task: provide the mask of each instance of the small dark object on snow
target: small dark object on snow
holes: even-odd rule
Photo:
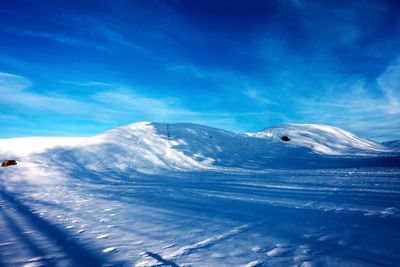
[[[290,138],[286,136],[282,136],[281,139],[283,141],[290,141],[291,139]]]
[[[17,164],[16,160],[4,160],[1,165],[1,167],[7,167],[13,165],[17,165]]]

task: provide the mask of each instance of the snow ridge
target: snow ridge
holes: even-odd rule
[[[0,140],[1,148],[3,155],[12,150],[14,154],[26,156],[28,165],[35,162],[37,168],[41,167],[68,170],[85,169],[94,173],[130,173],[134,172],[147,173],[158,173],[168,171],[179,171],[212,170],[223,168],[240,168],[253,169],[286,168],[345,167],[390,164],[397,164],[398,158],[387,160],[387,157],[399,156],[398,150],[357,136],[344,130],[331,126],[312,124],[287,124],[251,133],[236,133],[196,124],[183,123],[171,124],[140,122],[113,129],[99,135],[90,138],[50,139],[40,139],[42,146],[36,147],[36,151],[25,151],[17,140]],[[288,136],[291,140],[287,142],[281,140],[281,136]],[[30,139],[21,139],[26,141]]]
[[[120,172],[129,172],[134,171],[154,173],[154,172],[167,171],[210,170],[221,167],[235,167],[255,169],[296,167],[316,165],[321,162],[325,164],[345,164],[343,158],[362,158],[375,157],[390,154],[393,149],[372,141],[358,137],[351,133],[336,127],[312,124],[287,124],[253,133],[236,133],[200,125],[184,123],[174,124],[167,124],[143,122],[120,127],[88,139],[83,143],[68,151],[60,160],[77,162],[82,166],[94,171],[101,171],[109,168],[113,168]],[[280,140],[283,135],[287,136],[291,139],[288,143]]]

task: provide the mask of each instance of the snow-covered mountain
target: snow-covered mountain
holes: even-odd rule
[[[391,147],[362,138],[358,137],[351,133],[336,127],[312,124],[287,124],[251,133],[236,133],[200,125],[187,123],[169,124],[140,122],[113,129],[96,136],[88,138],[64,139],[48,139],[47,147],[40,144],[37,153],[47,160],[51,159],[48,164],[64,168],[82,168],[97,172],[110,171],[124,172],[128,171],[151,172],[210,169],[232,167],[257,169],[274,168],[305,168],[367,166],[395,165],[398,160],[395,150]],[[0,144],[7,148],[0,151],[11,151],[13,146],[18,151],[17,143],[14,139],[12,145],[4,146],[6,141],[2,140]],[[291,141],[281,141],[282,136],[288,137]],[[36,154],[35,159],[40,161],[40,157]],[[38,144],[47,142],[37,142],[31,141]]]
[[[378,143],[358,137],[344,130],[330,126],[311,124],[287,124],[252,133],[236,133],[200,125],[184,123],[174,124],[168,124],[141,122],[113,129],[102,134],[87,139],[71,149],[58,151],[52,158],[56,164],[74,164],[78,167],[96,171],[112,170],[121,171],[158,172],[164,170],[188,170],[211,169],[222,167],[235,167],[256,169],[275,168],[344,167],[367,165],[393,165],[397,159],[390,156],[394,153],[393,149]],[[290,141],[281,141],[282,136],[290,137]],[[54,154],[50,149],[47,153]],[[384,159],[380,160],[383,155]]]

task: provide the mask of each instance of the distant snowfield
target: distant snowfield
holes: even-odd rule
[[[18,165],[0,169],[0,266],[271,266],[397,266],[400,261],[400,155],[395,142],[381,144],[358,137],[344,130],[329,126],[288,124],[253,133],[235,133],[194,124],[175,124],[137,123],[114,129],[97,136],[86,138],[17,138],[0,140],[0,154],[3,159],[18,159]],[[282,135],[291,139],[288,143],[281,140]]]

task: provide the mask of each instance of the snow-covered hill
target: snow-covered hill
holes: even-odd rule
[[[90,138],[58,139],[39,140],[21,139],[22,143],[12,140],[8,145],[6,140],[2,140],[0,144],[4,144],[0,151],[18,151],[20,147],[23,155],[32,154],[33,151],[26,152],[27,143],[37,144],[38,151],[35,155],[35,160],[40,162],[40,156],[47,161],[46,165],[52,165],[57,168],[82,169],[99,172],[126,172],[135,171],[147,173],[166,171],[184,171],[221,168],[246,168],[255,169],[278,168],[291,169],[300,168],[340,167],[395,165],[397,160],[395,149],[369,140],[358,137],[344,130],[330,126],[311,124],[287,124],[251,133],[236,133],[200,125],[184,123],[174,124],[167,124],[142,122],[119,127]],[[291,141],[281,141],[282,136],[288,136]]]
[[[287,124],[253,133],[236,133],[200,125],[183,123],[177,124],[167,124],[143,122],[120,127],[88,139],[72,149],[58,154],[55,162],[73,162],[94,171],[112,170],[121,171],[158,172],[162,170],[186,170],[213,169],[217,167],[234,167],[258,169],[273,168],[305,168],[322,166],[343,167],[367,165],[389,164],[393,159],[378,161],[381,156],[389,156],[394,150],[381,144],[358,137],[344,130],[335,127],[311,124]],[[288,136],[291,140],[286,142],[281,140],[281,136]]]

